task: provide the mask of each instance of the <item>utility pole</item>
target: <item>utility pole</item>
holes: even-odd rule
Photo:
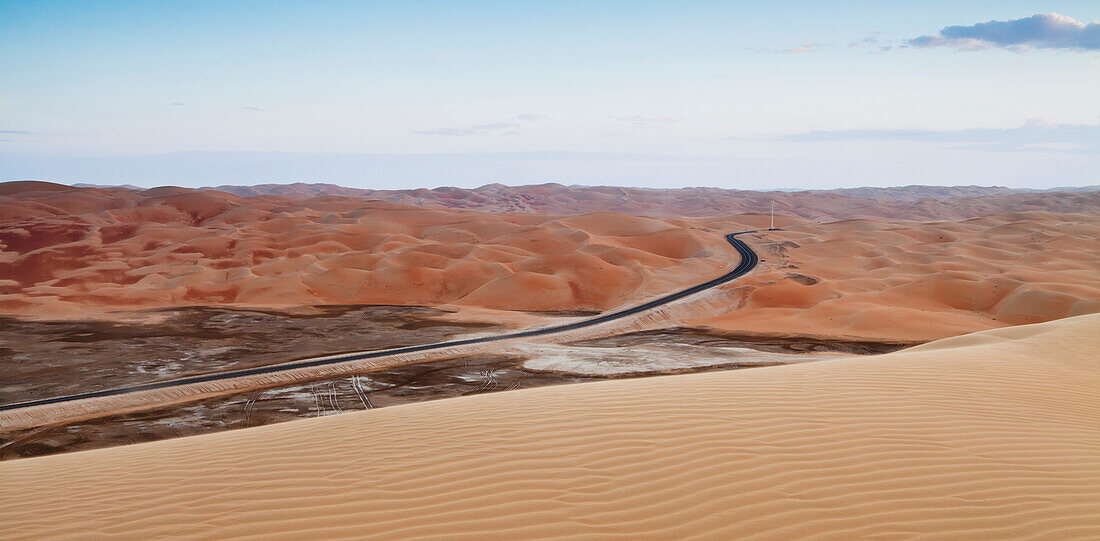
[[[771,204],[771,218],[770,227],[769,229],[773,230],[775,229],[774,224],[774,201],[772,201]]]

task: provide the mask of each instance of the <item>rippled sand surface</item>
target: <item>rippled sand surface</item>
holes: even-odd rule
[[[160,442],[0,463],[0,536],[6,538],[139,537],[216,538],[331,537],[413,538],[434,536],[478,538],[632,536],[790,539],[795,538],[1097,538],[1100,526],[1100,404],[1094,399],[1100,380],[1100,316],[1090,315],[951,338],[890,354],[748,370],[609,381],[458,398]]]

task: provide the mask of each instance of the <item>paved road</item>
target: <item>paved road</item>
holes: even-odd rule
[[[745,243],[737,239],[736,235],[757,232],[753,230],[727,234],[726,239],[739,253],[741,261],[733,270],[717,278],[621,311],[604,314],[573,323],[497,335],[350,354],[219,373],[196,376],[119,388],[10,404],[0,405],[0,412],[35,406],[75,401],[84,399],[119,395],[131,392],[170,388],[176,386],[229,379],[239,377],[272,373],[287,370],[335,364],[343,362],[466,345],[511,339],[540,336],[586,328],[634,315],[672,302],[702,291],[727,283],[751,271],[759,261],[757,254]]]

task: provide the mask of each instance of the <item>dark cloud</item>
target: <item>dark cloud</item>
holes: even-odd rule
[[[432,135],[464,136],[497,133],[505,132],[503,133],[514,134],[514,129],[520,126],[517,122],[497,122],[493,123],[474,125],[464,128],[442,128],[431,130],[425,130],[412,132],[417,134]]]
[[[780,137],[782,140],[794,142],[810,142],[856,140],[905,141],[952,144],[959,148],[991,150],[1036,150],[1086,152],[1100,152],[1100,125],[1082,125],[1056,124],[1033,118],[1017,128],[1003,129],[982,128],[944,131],[911,129],[818,130]]]
[[[251,106],[247,106],[243,108],[248,111],[257,112],[263,112],[263,109],[257,107]]]
[[[1004,21],[987,21],[968,26],[951,26],[943,28],[938,34],[921,36],[910,40],[909,44],[916,47],[933,47],[944,46],[962,50],[975,50],[996,48],[1022,49],[1031,47],[1076,50],[1100,50],[1100,23],[1094,22],[1086,24],[1056,13],[1051,13]]]

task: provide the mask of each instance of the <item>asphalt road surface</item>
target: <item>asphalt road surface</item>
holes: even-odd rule
[[[739,253],[741,261],[733,270],[717,278],[620,311],[596,316],[574,323],[489,336],[343,355],[226,372],[189,377],[107,390],[0,405],[0,411],[8,411],[28,407],[125,394],[131,392],[170,388],[176,386],[229,379],[238,377],[272,373],[287,370],[335,364],[343,362],[466,345],[512,339],[540,336],[586,328],[628,317],[675,301],[729,282],[751,271],[759,261],[757,254],[745,243],[737,239],[736,235],[752,233],[757,230],[751,230],[727,234],[726,239]]]

